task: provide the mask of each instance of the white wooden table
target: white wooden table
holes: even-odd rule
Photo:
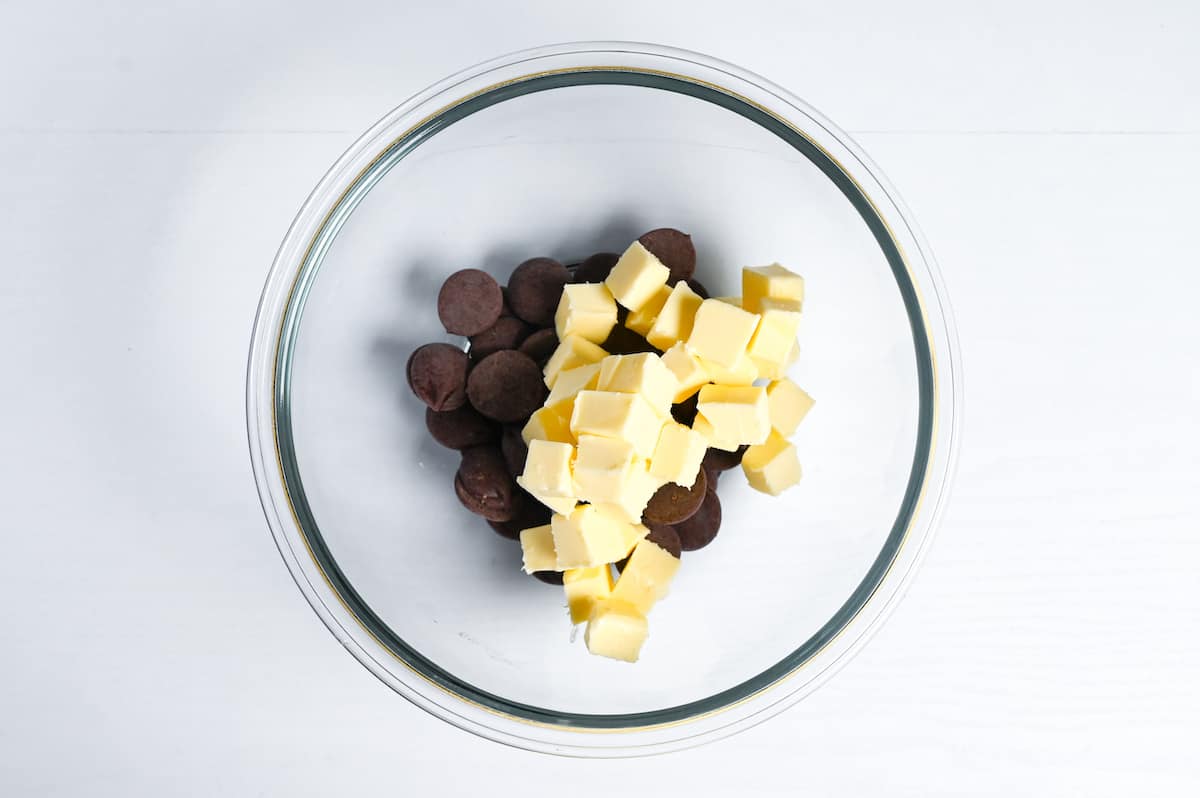
[[[1200,316],[1200,224],[1200,6],[1191,2],[1005,2],[985,11],[954,2],[858,3],[643,3],[291,2],[23,2],[0,2],[0,492],[4,610],[0,616],[0,795],[124,796],[425,794],[630,795],[1186,795],[1200,790],[1200,639]],[[502,52],[553,41],[606,38],[657,41],[725,57],[792,89],[854,134],[901,189],[937,253],[958,320],[966,379],[966,419],[956,488],[937,543],[903,605],[867,649],[832,682],[782,717],[717,745],[662,758],[615,763],[562,760],[507,749],[454,730],[396,697],[340,648],[296,591],[265,529],[247,462],[242,409],[244,356],[259,289],[279,239],[310,186],[359,132],[410,93],[458,68]]]

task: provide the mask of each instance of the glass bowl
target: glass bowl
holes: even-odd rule
[[[758,76],[696,53],[638,44],[588,43],[544,47],[493,60],[452,76],[403,103],[362,136],[320,181],[286,234],[265,286],[252,338],[247,381],[248,434],[254,471],[266,517],[279,549],[304,596],[339,641],[371,672],[409,700],[450,723],[493,740],[538,751],[585,756],[626,756],[668,751],[720,737],[769,718],[810,692],[849,659],[894,606],[929,543],[951,472],[961,400],[954,328],[932,257],[895,193],[854,142],[811,108]],[[569,263],[597,251],[618,251],[646,230],[666,225],[692,233],[699,254],[697,276],[714,295],[739,294],[740,267],[779,261],[804,274],[808,286],[799,360],[791,375],[818,400],[795,438],[806,474],[800,485],[776,499],[753,492],[735,471],[721,481],[724,527],[712,546],[685,555],[670,596],[651,613],[651,636],[634,665],[590,656],[567,620],[561,590],[521,574],[519,547],[461,508],[452,488],[457,456],[428,439],[422,404],[407,391],[404,364],[414,346],[447,337],[437,320],[434,298],[445,276],[465,266],[484,268],[503,280],[521,259],[544,254]]]

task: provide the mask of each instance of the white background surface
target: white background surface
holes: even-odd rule
[[[1006,3],[968,13],[954,2],[686,4],[470,3],[22,3],[0,0],[0,498],[0,596],[0,795],[59,795],[608,794],[1005,795],[1188,795],[1200,788],[1193,739],[1200,735],[1200,453],[1200,340],[1196,186],[1200,180],[1200,6],[1187,2]],[[725,742],[664,758],[611,763],[562,760],[503,748],[452,729],[396,697],[342,650],[301,599],[265,530],[249,469],[242,420],[244,352],[258,293],[277,244],[308,189],[357,134],[403,98],[455,69],[503,52],[556,40],[642,39],[699,50],[736,62],[792,89],[853,133],[900,188],[937,253],[958,319],[966,376],[966,418],[957,485],[938,540],[904,603],[874,641],[831,683],[781,717]]]

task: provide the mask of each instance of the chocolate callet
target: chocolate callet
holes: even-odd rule
[[[535,326],[545,326],[552,323],[565,284],[569,281],[570,275],[565,266],[555,260],[543,257],[527,260],[516,267],[509,279],[508,288],[508,298],[513,311],[518,317]]]
[[[501,316],[493,325],[483,332],[470,337],[470,355],[474,360],[478,361],[495,352],[504,350],[517,349],[530,332],[529,326],[519,319],[512,316]]]
[[[429,407],[436,411],[450,411],[462,406],[466,400],[465,390],[468,364],[468,357],[465,352],[447,343],[430,343],[417,348],[409,358],[406,369],[408,382],[412,392]]]
[[[521,500],[517,498],[518,488],[508,472],[498,446],[479,446],[462,451],[462,460],[454,481],[455,491],[463,505],[470,511],[491,521],[501,522],[512,521],[519,509]]]
[[[707,480],[704,470],[700,469],[693,485],[689,489],[672,483],[664,484],[652,497],[643,512],[643,521],[647,526],[664,525],[674,525],[689,518],[698,511],[705,499]]]
[[[494,325],[502,312],[504,300],[500,286],[489,274],[477,269],[463,269],[449,276],[439,292],[437,303],[438,316],[446,330],[451,333],[466,336],[472,336],[483,332]]]
[[[605,252],[591,255],[579,264],[572,272],[571,283],[603,283],[619,259],[619,255]]]
[[[709,448],[703,458],[702,465],[707,470],[725,471],[737,467],[741,462],[742,457],[748,447],[742,446],[734,452],[730,452],[714,448]]]
[[[550,523],[551,510],[543,505],[523,490],[518,489],[514,497],[514,516],[511,520],[503,522],[488,521],[489,526],[498,534],[509,539],[518,540],[521,531]]]
[[[650,526],[650,530],[645,540],[658,545],[677,559],[681,557],[681,541],[678,533],[674,527],[667,525]]]
[[[428,407],[426,411],[426,426],[433,439],[442,445],[452,449],[460,450],[493,442],[499,437],[499,426],[482,416],[469,405],[465,404],[455,410],[438,412]]]
[[[696,252],[690,236],[672,228],[659,228],[646,233],[637,240],[671,270],[667,281],[671,284],[692,278],[696,265]]]
[[[529,355],[538,365],[543,365],[551,356],[557,347],[559,342],[553,326],[532,332],[519,346],[519,351]]]
[[[707,492],[705,499],[700,508],[691,518],[674,525],[675,529],[679,535],[682,551],[695,551],[709,544],[716,536],[721,526],[721,506],[719,498],[715,492]]]
[[[514,350],[502,350],[486,357],[473,368],[467,378],[467,395],[473,406],[483,415],[498,421],[510,423],[526,419],[541,406],[547,395],[541,369],[528,355]]]

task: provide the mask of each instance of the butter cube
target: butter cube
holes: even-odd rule
[[[751,446],[745,452],[742,461],[742,468],[752,488],[776,497],[785,489],[798,483],[801,478],[801,468],[794,445],[789,442],[776,431],[772,431],[765,443]]]
[[[529,442],[525,466],[523,472],[516,480],[519,485],[531,493],[547,497],[559,498],[576,496],[572,473],[572,464],[575,457],[575,448],[572,444],[535,439]]]
[[[748,355],[756,361],[784,365],[795,341],[800,317],[799,304],[789,300],[779,300],[766,297],[760,301],[761,316],[757,329],[747,349]]]
[[[617,306],[611,293],[604,284],[569,284],[564,286],[555,316],[555,326],[558,337],[561,341],[570,335],[577,335],[592,342],[601,343],[608,337],[617,321]]]
[[[668,421],[663,427],[656,447],[649,464],[649,472],[664,483],[671,482],[684,487],[690,487],[694,484],[708,445],[704,436],[688,427],[673,421]]]
[[[575,437],[570,428],[570,421],[574,407],[574,399],[569,399],[553,405],[546,405],[534,412],[522,430],[522,438],[527,445],[532,441],[537,439],[571,444],[575,443]]]
[[[605,284],[618,302],[631,311],[636,311],[644,307],[666,282],[669,276],[669,269],[664,265],[640,243],[635,240],[622,255],[606,279]]]
[[[538,501],[550,509],[555,513],[562,515],[570,515],[578,505],[578,500],[574,497],[563,497],[542,495],[533,491],[527,491]]]
[[[749,358],[757,371],[759,377],[769,380],[776,380],[782,378],[786,372],[786,366],[771,362],[754,358]]]
[[[743,307],[750,312],[760,312],[762,299],[767,297],[775,299],[791,300],[799,304],[803,304],[804,294],[804,282],[801,276],[792,272],[776,262],[768,266],[744,268],[742,275],[743,297]]]
[[[634,608],[624,603],[609,601],[596,605],[588,621],[585,633],[585,642],[590,653],[628,662],[636,662],[648,634],[648,624],[645,617]]]
[[[636,459],[636,453],[631,443],[623,439],[584,434],[579,437],[578,455],[574,464],[574,490],[580,499],[593,503],[617,502],[626,490]]]
[[[665,482],[649,472],[646,461],[638,459],[633,465],[622,488],[615,499],[596,505],[604,510],[634,525],[640,526],[643,512],[654,494]]]
[[[665,418],[670,412],[671,405],[678,390],[678,382],[671,371],[656,353],[638,353],[637,354],[610,356],[601,361],[597,389],[601,391],[636,394],[641,395],[659,415]]]
[[[693,421],[692,429],[704,437],[708,443],[708,447],[719,449],[726,451],[733,452],[740,448],[740,444],[730,441],[718,439],[716,430],[710,422],[701,415],[697,414]]]
[[[632,444],[639,457],[647,458],[652,455],[663,421],[647,401],[639,395],[599,391],[581,391],[576,397],[569,429],[577,436],[588,434],[625,440]]]
[[[556,380],[561,372],[592,363],[598,363],[608,354],[602,347],[577,335],[570,335],[561,339],[559,344],[544,368],[544,381],[548,388],[553,388]]]
[[[707,374],[709,381],[718,385],[747,386],[752,385],[759,376],[758,368],[754,360],[744,352],[731,367],[723,366],[714,362],[701,359],[701,363]]]
[[[687,342],[689,349],[700,358],[731,368],[744,353],[758,325],[759,316],[719,300],[709,299],[702,302],[696,314],[693,328]]]
[[[523,571],[528,574],[537,571],[554,571],[558,570],[552,534],[550,524],[527,529],[520,532],[519,538],[523,557]]]
[[[633,525],[610,511],[595,505],[579,505],[569,515],[555,514],[550,521],[558,570],[604,565],[623,558],[648,532],[646,528]]]
[[[739,308],[743,307],[742,296],[721,296],[719,297],[713,297],[714,300],[729,304]]]
[[[680,560],[650,540],[642,540],[634,549],[615,586],[611,591],[612,601],[628,604],[643,615],[647,614],[655,603],[661,600],[668,594],[669,586],[680,565]]]
[[[744,444],[760,444],[766,441],[771,429],[765,388],[753,386],[744,387],[709,385],[701,389],[699,396],[697,422],[693,425],[697,432],[707,436],[712,446],[731,451]],[[698,424],[703,417],[704,425]]]
[[[595,388],[599,377],[600,363],[592,363],[560,372],[548,397],[545,401],[545,406],[553,406],[565,401],[572,401],[577,393],[582,390],[590,390]]]
[[[755,360],[755,364],[758,368],[760,377],[770,380],[780,379],[786,375],[786,371],[799,359],[800,353],[800,349],[798,341],[793,341],[787,356],[782,364],[776,364],[765,361]]]
[[[563,584],[572,623],[577,624],[586,622],[597,604],[608,599],[612,591],[613,581],[611,568],[607,564],[588,568],[569,569],[563,572]]]
[[[630,312],[626,319],[625,324],[627,328],[636,332],[644,337],[648,334],[664,305],[672,293],[672,288],[664,283],[658,290],[642,307],[635,311]]]
[[[771,383],[766,387],[769,417],[772,427],[782,436],[786,437],[793,434],[814,403],[811,396],[789,379],[784,378]]]
[[[680,281],[674,287],[646,336],[649,343],[658,349],[665,350],[678,341],[686,341],[691,334],[696,314],[703,301],[684,281]]]
[[[663,353],[660,358],[663,363],[674,375],[678,384],[678,388],[672,400],[676,403],[684,401],[710,380],[708,371],[700,360],[687,347],[684,343],[680,342],[674,345]]]

